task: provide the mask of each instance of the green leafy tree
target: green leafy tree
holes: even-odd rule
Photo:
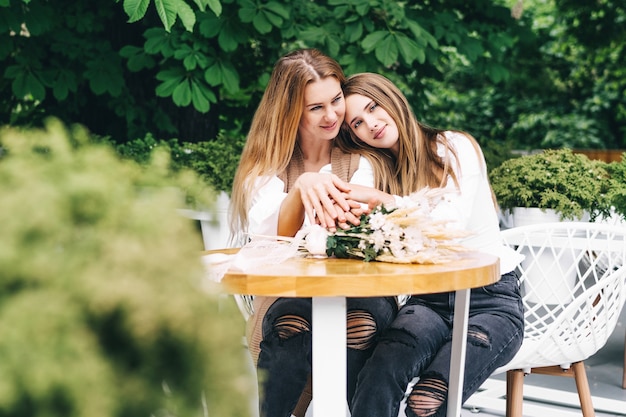
[[[508,78],[507,55],[516,42],[510,31],[516,27],[508,8],[488,0],[419,3],[382,0],[330,0],[326,2],[239,0],[129,0],[94,3],[61,0],[52,4],[43,0],[15,0],[0,4],[0,59],[5,69],[0,87],[3,122],[13,124],[35,123],[51,113],[66,121],[82,123],[96,133],[121,141],[144,137],[148,132],[165,139],[173,137],[190,142],[213,140],[220,133],[231,135],[245,132],[276,59],[288,50],[304,46],[317,47],[337,58],[349,73],[364,71],[383,72],[403,87],[419,111],[423,108],[423,79],[442,78],[447,71],[446,61],[461,61],[495,83]]]

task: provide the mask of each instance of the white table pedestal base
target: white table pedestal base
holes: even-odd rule
[[[347,368],[346,349],[346,297],[312,297],[312,318],[313,324],[312,347],[313,363],[312,367],[313,389],[313,417],[319,417],[337,416],[337,410],[346,410],[346,372]]]

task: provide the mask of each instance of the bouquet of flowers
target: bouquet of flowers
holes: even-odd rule
[[[443,197],[443,189],[425,189],[403,198],[398,206],[390,207],[380,205],[367,214],[362,215],[358,226],[352,226],[345,230],[338,230],[332,233],[317,225],[309,228],[304,239],[303,249],[314,256],[335,256],[341,258],[353,257],[361,258],[365,261],[378,261],[398,263],[443,263],[451,260],[468,249],[458,243],[458,239],[467,236],[467,232],[450,228],[447,221],[431,219],[431,209]]]

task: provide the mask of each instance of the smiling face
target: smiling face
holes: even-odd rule
[[[298,129],[299,136],[305,140],[314,139],[330,140],[336,137],[344,120],[345,112],[345,103],[340,83],[335,77],[329,77],[308,84],[305,89],[304,96],[304,106]]]
[[[350,128],[359,139],[373,147],[390,149],[393,153],[397,155],[399,148],[399,144],[398,140],[399,136],[397,125],[386,110],[381,107],[369,97],[359,94],[353,94],[345,97],[346,115],[345,119]]]

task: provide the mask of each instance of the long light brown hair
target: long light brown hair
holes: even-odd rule
[[[345,122],[335,144],[343,150],[349,152],[357,152],[367,157],[373,164],[376,188],[397,195],[406,195],[425,187],[443,187],[449,175],[458,187],[458,180],[450,165],[451,158],[447,156],[441,157],[437,154],[437,143],[445,145],[447,155],[456,156],[454,149],[449,146],[443,130],[434,128],[418,122],[404,94],[389,80],[381,75],[373,73],[361,73],[349,77],[343,87],[345,97],[355,94],[363,95],[371,99],[388,113],[397,125],[399,136],[398,140],[399,148],[397,158],[387,149],[374,148],[359,139]],[[477,145],[475,139],[466,134]]]
[[[254,116],[234,179],[231,197],[230,222],[231,236],[235,236],[248,229],[248,213],[254,185],[257,177],[277,175],[287,168],[295,147],[300,120],[303,113],[305,88],[310,83],[332,77],[336,78],[342,85],[346,80],[341,66],[333,59],[314,49],[302,49],[291,52],[279,59],[275,65],[266,89]]]

